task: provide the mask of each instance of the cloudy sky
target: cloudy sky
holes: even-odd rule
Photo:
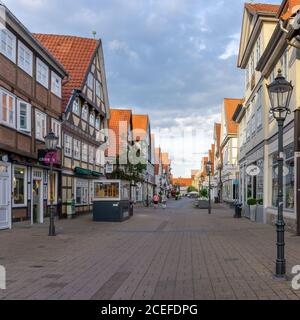
[[[200,169],[200,162],[212,143],[214,122],[220,121],[220,108],[224,97],[242,97],[244,76],[242,71],[236,69],[236,63],[244,0],[218,0],[212,1],[198,0],[20,0],[4,0],[4,2],[32,32],[66,34],[91,37],[93,30],[97,31],[97,36],[103,40],[110,102],[112,108],[132,108],[135,113],[150,114],[152,130],[156,133],[156,145],[160,144],[162,148],[170,153],[173,164],[173,172],[175,176],[189,176],[191,169]],[[269,1],[261,0],[267,3],[279,3],[279,0]]]

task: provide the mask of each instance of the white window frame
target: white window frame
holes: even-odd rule
[[[93,74],[90,72],[88,76],[87,82],[87,86],[91,89],[93,90],[94,88],[95,79]]]
[[[12,196],[12,207],[15,208],[22,208],[27,207],[27,203],[28,181],[27,167],[26,166],[18,165],[13,165],[12,171],[13,175],[13,180],[14,182],[15,168],[24,170],[24,203],[20,204],[15,204],[14,201],[14,196]],[[13,182],[12,184],[12,193],[13,195],[14,187]]]
[[[35,109],[35,137],[36,139],[44,142],[46,140],[44,139],[47,134],[47,115],[39,110],[37,109]],[[39,120],[40,121],[44,122],[44,128],[42,128],[44,132],[40,135],[38,135],[38,131],[37,129],[39,125],[38,124]]]
[[[91,146],[89,146],[88,155],[88,161],[90,164],[94,164],[95,160],[95,148]]]
[[[16,63],[16,37],[14,34],[4,27],[2,28],[0,28],[0,52],[6,57],[13,62]],[[12,53],[11,55],[9,54],[8,47],[11,47]],[[9,38],[11,42],[10,46],[7,42],[8,37]],[[5,43],[4,37],[6,38],[6,42]]]
[[[72,158],[73,152],[73,139],[70,135],[66,134],[64,134],[64,155],[67,157]]]
[[[98,80],[96,80],[95,84],[96,82],[96,96],[101,99],[101,82]]]
[[[82,156],[81,154],[82,160],[81,158],[82,162],[88,163],[88,144],[84,143],[82,143]]]
[[[16,98],[14,95],[7,91],[2,89],[0,89],[0,120],[1,124],[3,124],[12,128],[16,129]],[[7,120],[3,120],[3,95],[6,95],[6,106]],[[13,123],[10,122],[9,105],[9,100],[12,99],[12,106],[13,108],[12,113],[13,113],[12,117]]]
[[[44,87],[48,89],[49,87],[49,67],[43,62],[38,58],[36,60],[36,78],[37,82],[44,86]],[[42,71],[45,71],[46,73],[46,75],[43,74]],[[44,81],[43,78],[43,77],[45,77]]]
[[[73,141],[73,158],[76,160],[81,160],[81,141],[77,139],[74,138]]]
[[[95,122],[95,126],[96,130],[100,131],[101,127],[101,119],[99,115],[97,118],[96,116]]]
[[[57,120],[53,118],[51,120],[51,127],[52,131],[59,140],[58,141],[58,145],[57,145],[60,149],[61,145],[61,122],[60,122]]]
[[[81,112],[80,106],[80,102],[79,98],[77,98],[73,101],[72,108],[73,113],[74,113],[79,116],[80,116]]]
[[[95,127],[95,121],[96,119],[95,112],[91,112],[89,115],[89,125],[93,127]],[[93,123],[92,120],[92,116],[93,118]]]
[[[62,81],[61,77],[56,74],[55,72],[51,71],[51,92],[57,96],[57,97],[61,98],[62,94]]]
[[[20,41],[18,41],[18,66],[24,71],[31,76],[33,75],[33,52],[28,48]],[[22,58],[21,53],[22,49],[24,53],[24,55]],[[23,58],[23,62],[22,64],[22,60]]]
[[[31,108],[31,104],[28,103],[20,99],[17,99],[17,130],[30,134],[31,134],[31,123],[32,119]],[[25,106],[26,108],[26,128],[21,128],[21,105]]]
[[[81,113],[81,117],[84,121],[88,122],[89,120],[89,109],[87,105],[83,105]]]

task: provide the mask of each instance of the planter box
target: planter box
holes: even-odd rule
[[[198,205],[199,209],[208,209],[209,207],[209,201],[207,200],[198,200]]]
[[[245,205],[243,209],[244,209],[244,217],[248,219],[250,219],[250,207],[247,205]]]
[[[257,205],[256,216],[256,222],[260,223],[264,223],[264,207],[261,205]]]
[[[250,220],[253,222],[257,221],[256,220],[256,212],[257,206],[255,205],[251,206],[249,206],[250,208]]]

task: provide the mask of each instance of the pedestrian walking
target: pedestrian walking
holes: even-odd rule
[[[155,209],[159,208],[158,207],[159,199],[159,197],[156,193],[153,198],[154,208]]]

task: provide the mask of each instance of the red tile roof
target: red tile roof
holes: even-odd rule
[[[227,128],[227,134],[237,134],[238,130],[238,124],[233,121],[232,119],[235,112],[239,104],[243,104],[244,103],[244,99],[234,99],[226,98],[224,99],[225,117]]]
[[[132,118],[133,130],[134,130],[133,134],[133,138],[136,140],[138,140],[138,139],[142,141],[146,139],[147,134],[149,125],[149,116],[147,115],[133,115]]]
[[[277,13],[280,7],[280,5],[271,4],[255,3],[245,3],[245,8],[251,11],[260,12],[270,12]]]
[[[128,141],[128,130],[131,130],[131,126],[132,110],[124,110],[110,109],[110,117],[108,125],[112,132],[110,132],[109,137],[109,147],[106,152],[107,156],[120,156],[120,141]],[[122,139],[120,139],[120,133],[126,136]],[[122,146],[122,150],[123,149],[127,150],[127,143],[126,146]],[[114,132],[114,137],[113,135]]]
[[[193,182],[194,181],[190,178],[173,178],[173,185],[179,185],[181,187],[188,187],[192,186]]]
[[[288,19],[296,13],[300,8],[300,0],[284,0],[281,5],[277,15],[277,18],[283,18],[281,19],[286,20]]]
[[[43,46],[47,48],[50,53],[62,64],[69,74],[69,81],[63,85],[63,111],[65,110],[73,89],[81,89],[83,85],[91,62],[96,50],[100,44],[100,40],[70,36],[46,34],[34,34],[35,38],[40,41]]]

